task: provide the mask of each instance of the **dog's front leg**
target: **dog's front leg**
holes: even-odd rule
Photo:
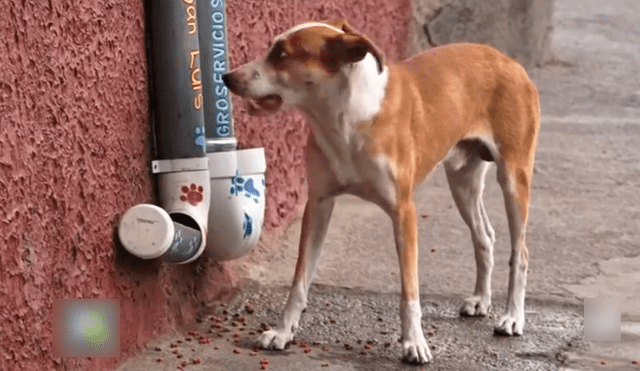
[[[313,276],[335,202],[334,197],[322,198],[310,195],[303,216],[299,248],[299,252],[293,284],[287,302],[283,316],[277,328],[266,331],[258,338],[258,345],[265,349],[283,349],[288,342],[292,341],[294,335],[298,328],[301,313],[306,307],[307,295]]]
[[[400,311],[402,330],[402,346],[403,358],[406,362],[423,364],[433,360],[421,327],[421,310],[419,296],[418,269],[417,267],[418,259],[417,224],[415,206],[410,196],[405,196],[398,204],[395,215],[392,214],[396,246],[400,265],[402,294],[400,305]]]

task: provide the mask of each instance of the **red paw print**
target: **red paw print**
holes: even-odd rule
[[[179,199],[184,202],[189,202],[191,205],[196,206],[203,201],[203,186],[196,186],[196,184],[191,184],[190,187],[186,186],[182,186],[181,190],[183,194]]]

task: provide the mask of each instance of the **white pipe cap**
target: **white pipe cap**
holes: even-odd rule
[[[139,204],[128,210],[123,216],[119,224],[118,233],[120,241],[125,248],[132,254],[143,259],[153,259],[161,256],[167,251],[171,244],[175,232],[175,228],[169,214],[163,209],[155,205],[149,204]]]

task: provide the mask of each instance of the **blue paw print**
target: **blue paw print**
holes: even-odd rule
[[[195,128],[195,135],[196,133],[195,143],[196,145],[201,147],[204,153],[206,150],[206,146],[205,131],[203,126],[199,126]]]
[[[244,178],[239,176],[237,171],[236,176],[232,177],[231,182],[231,186],[230,193],[233,195],[240,195],[244,190],[244,186],[243,188],[244,182]]]
[[[243,238],[244,239],[248,237],[252,234],[252,218],[246,213],[244,213],[243,224],[243,229],[244,233]]]
[[[256,189],[254,187],[253,179],[249,179],[245,184],[246,196],[249,197],[253,196],[256,203],[258,202],[258,197],[260,196],[260,192]]]
[[[253,198],[254,203],[258,203],[258,199],[260,196],[260,191],[257,190],[254,185],[254,180],[250,178],[245,181],[245,179],[237,174],[231,180],[231,186],[230,191],[231,195],[238,196],[242,195],[244,191],[244,196],[248,198]]]

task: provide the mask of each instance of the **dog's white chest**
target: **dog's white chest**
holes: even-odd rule
[[[340,187],[344,191],[377,203],[383,202],[387,205],[394,205],[396,198],[395,175],[388,159],[382,155],[378,155],[372,158],[364,149],[362,141],[358,138],[358,134],[354,132],[339,132],[323,133],[313,132],[316,143],[320,148],[329,164],[330,170]]]

